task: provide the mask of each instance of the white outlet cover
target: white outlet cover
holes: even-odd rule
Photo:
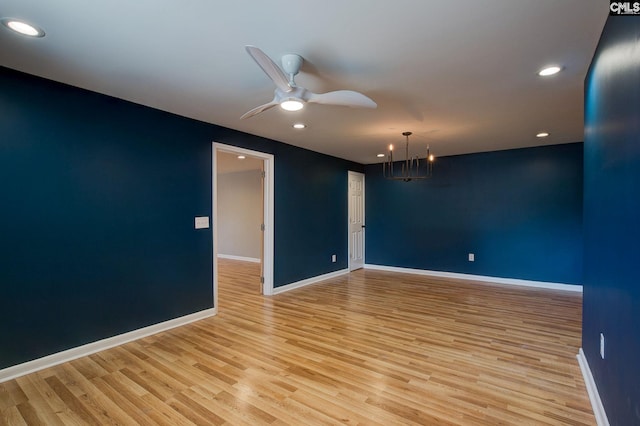
[[[605,339],[603,333],[600,333],[600,355],[603,360],[605,357]]]
[[[206,229],[210,227],[209,219],[208,215],[203,217],[195,217],[195,229]]]
[[[475,254],[473,253],[469,253],[468,255],[468,259],[470,262],[474,262],[475,260]]]

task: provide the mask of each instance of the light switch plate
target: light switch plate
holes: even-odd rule
[[[205,229],[209,228],[210,224],[209,223],[209,219],[208,215],[203,217],[195,217],[195,229]]]

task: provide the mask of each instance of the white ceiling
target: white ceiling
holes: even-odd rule
[[[222,174],[251,171],[261,171],[263,168],[263,160],[249,156],[243,156],[246,158],[238,158],[238,154],[224,152],[219,150],[216,155],[217,162],[217,166],[216,170],[218,174]]]
[[[411,147],[423,150],[427,143],[438,156],[580,141],[583,137],[583,80],[608,13],[608,3],[600,0],[466,0],[454,1],[402,0],[304,0],[290,1],[138,0],[80,1],[4,0],[0,5],[0,17],[20,17],[42,27],[48,33],[42,39],[28,39],[0,27],[0,65],[182,115],[362,163],[377,163],[376,154],[385,150],[389,143],[403,142],[402,131],[412,131]],[[376,110],[309,104],[300,112],[289,113],[275,108],[247,120],[238,119],[243,113],[272,99],[274,86],[244,50],[244,45],[256,45],[278,63],[282,53],[298,53],[306,60],[295,82],[317,93],[348,88],[364,93],[379,104]],[[553,62],[564,66],[563,73],[544,79],[535,75],[540,68]],[[543,129],[552,134],[545,141],[534,137]],[[296,131],[290,126],[301,120],[309,128]]]

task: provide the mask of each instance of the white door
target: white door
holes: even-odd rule
[[[364,174],[348,171],[348,180],[349,188],[348,192],[349,228],[349,270],[352,271],[364,267],[364,232],[365,228],[364,215]]]

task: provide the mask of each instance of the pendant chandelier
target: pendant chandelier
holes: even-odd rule
[[[432,175],[434,156],[430,154],[429,146],[427,146],[427,152],[426,157],[420,159],[417,155],[413,157],[409,157],[409,137],[413,132],[403,132],[402,135],[406,137],[405,160],[396,165],[394,171],[393,152],[393,145],[389,145],[389,153],[385,162],[383,162],[383,174],[384,178],[392,180],[400,180],[406,182],[414,180],[430,178]]]

